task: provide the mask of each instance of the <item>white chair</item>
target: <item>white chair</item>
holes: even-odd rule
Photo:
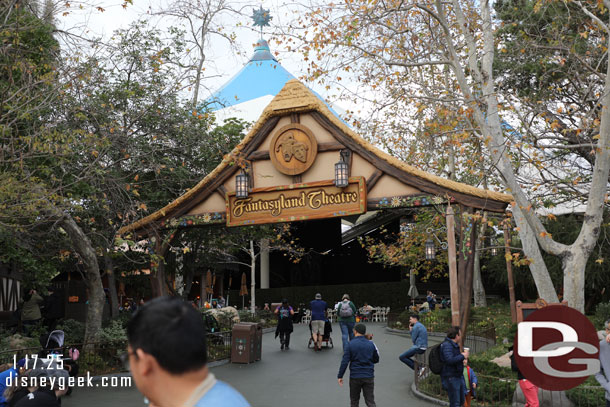
[[[305,324],[309,324],[311,321],[311,310],[306,310],[304,315],[302,319],[302,323]]]
[[[380,308],[378,307],[374,307],[373,310],[372,321],[375,322],[380,322]]]

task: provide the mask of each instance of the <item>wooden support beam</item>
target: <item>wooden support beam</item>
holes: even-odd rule
[[[373,188],[379,180],[383,175],[384,174],[382,170],[377,169],[366,181],[367,190],[367,194],[370,193]]]
[[[222,200],[226,199],[226,195],[227,191],[224,185],[220,185],[216,190],[216,192],[224,199]]]
[[[504,231],[505,253],[507,273],[510,305],[511,319],[513,323],[517,323],[516,300],[515,296],[514,279],[512,269],[512,255],[510,249],[511,240],[511,236],[509,228],[508,223],[505,223],[503,233]]]
[[[454,212],[452,207],[448,205],[446,214],[447,234],[448,251],[449,273],[451,308],[451,320],[452,326],[460,326],[460,314],[459,291],[457,269],[457,264],[456,262],[457,258],[455,236],[455,225]]]
[[[327,142],[323,143],[318,143],[318,152],[333,151],[339,151],[346,148],[343,144],[336,142]],[[255,151],[249,154],[247,158],[248,160],[253,161],[267,160],[270,159],[269,150],[262,150],[260,151]]]
[[[247,158],[248,160],[253,161],[266,160],[270,159],[269,153],[268,149],[264,151],[256,151],[251,153]]]
[[[347,147],[341,143],[335,142],[324,142],[322,143],[318,143],[318,152],[333,151],[339,151]]]
[[[292,113],[291,116],[291,123],[300,123],[300,115],[297,113]]]

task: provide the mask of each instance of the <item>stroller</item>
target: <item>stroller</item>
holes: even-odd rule
[[[330,334],[332,331],[332,325],[330,321],[326,319],[324,327],[324,332],[322,342],[325,343],[327,348],[334,348],[333,342],[331,337]],[[314,344],[313,338],[312,335],[312,329],[311,322],[309,323],[310,335],[308,344],[308,348],[313,348]]]

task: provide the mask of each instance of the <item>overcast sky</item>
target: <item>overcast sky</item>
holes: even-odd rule
[[[279,33],[277,25],[288,20],[295,5],[287,5],[283,2],[275,0],[255,1],[247,2],[240,0],[231,3],[241,11],[241,15],[233,14],[224,18],[223,24],[228,32],[233,32],[237,35],[236,44],[242,52],[236,52],[231,48],[226,40],[222,40],[216,37],[207,53],[208,63],[205,70],[209,77],[204,84],[212,93],[225,83],[247,63],[253,52],[252,44],[260,37],[250,18],[254,9],[262,5],[264,9],[269,9],[273,18],[270,27],[265,27],[264,38],[269,39],[273,33]],[[150,14],[166,5],[169,1],[159,0],[133,0],[133,4],[123,8],[121,0],[100,0],[94,4],[102,8],[103,12],[91,6],[80,8],[73,4],[67,9],[70,13],[65,16],[61,15],[57,17],[58,26],[87,37],[95,37],[102,36],[109,39],[114,30],[127,27],[132,22],[140,18],[151,17],[157,27],[163,29],[172,24],[167,18],[159,19]],[[282,65],[297,78],[303,75],[306,69],[304,61],[298,52],[287,52],[271,41],[270,45],[272,52],[281,52],[277,57]],[[323,89],[313,86],[315,90],[323,96],[328,97]],[[202,90],[203,94],[207,96],[206,91]]]

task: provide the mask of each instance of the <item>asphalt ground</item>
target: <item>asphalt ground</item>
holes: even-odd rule
[[[296,325],[291,338],[290,350],[280,350],[279,338],[275,339],[273,333],[263,334],[263,353],[262,360],[251,364],[228,364],[210,368],[217,378],[229,383],[244,395],[254,407],[276,407],[349,406],[349,388],[347,380],[341,388],[337,382],[337,375],[342,355],[342,342],[338,324],[333,324],[332,338],[334,343],[334,348],[325,348],[319,352],[308,349],[309,329],[303,325]],[[374,341],[379,349],[380,361],[375,368],[375,400],[379,407],[397,407],[402,406],[421,407],[434,405],[414,397],[410,390],[413,379],[413,373],[408,367],[398,360],[398,356],[412,345],[409,338],[386,333],[384,323],[368,323],[366,329],[374,334]],[[62,407],[85,406],[95,407],[102,406],[112,406],[141,407],[145,406],[143,397],[137,390],[134,383],[133,388],[76,388],[72,395],[62,400]],[[344,378],[348,379],[349,369]],[[431,338],[431,346],[436,338]],[[361,406],[365,405],[361,398]]]

